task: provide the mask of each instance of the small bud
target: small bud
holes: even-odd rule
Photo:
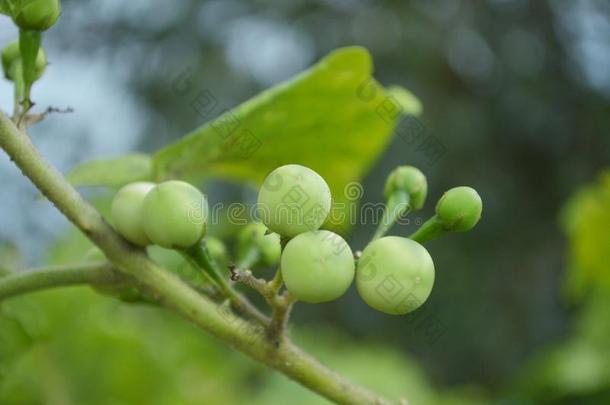
[[[384,195],[388,200],[391,195],[398,191],[405,191],[409,196],[409,202],[413,210],[418,210],[423,207],[427,193],[427,183],[426,178],[420,170],[412,166],[400,166],[391,172],[386,181],[384,191]]]
[[[211,257],[221,266],[224,267],[227,265],[228,261],[227,249],[223,241],[215,237],[207,236],[205,239],[205,244]]]
[[[16,25],[21,29],[39,31],[45,31],[55,24],[61,12],[60,0],[31,0],[19,8],[13,18]]]
[[[444,229],[455,232],[464,232],[470,230],[477,224],[480,219],[482,211],[482,201],[478,193],[472,187],[461,186],[450,189],[445,193],[438,202],[436,208],[436,214],[442,224]]]
[[[237,247],[239,256],[244,256],[248,254],[248,250],[254,248],[260,253],[260,257],[262,264],[268,265],[272,265],[278,262],[280,257],[281,251],[280,238],[278,234],[274,233],[268,234],[267,229],[262,223],[250,223],[239,234]]]
[[[19,42],[15,41],[4,48],[1,54],[2,66],[5,76],[8,80],[15,81],[15,68],[21,65],[21,58]],[[35,80],[39,79],[43,74],[46,68],[47,62],[46,56],[44,50],[40,48],[37,55],[36,62],[36,71]]]

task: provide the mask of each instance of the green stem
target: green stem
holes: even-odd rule
[[[268,286],[271,291],[274,295],[278,293],[278,292],[282,286],[283,282],[283,277],[281,272],[281,268],[279,265],[278,267],[275,274],[273,278],[268,284]]]
[[[409,195],[403,191],[397,191],[389,197],[383,213],[382,219],[371,241],[378,239],[387,233],[400,217],[407,214],[411,209]]]
[[[324,366],[290,342],[287,337],[278,348],[261,335],[252,324],[232,314],[194,290],[176,276],[163,269],[147,258],[143,250],[130,245],[113,230],[90,204],[86,202],[58,171],[46,162],[32,144],[28,136],[20,132],[4,114],[0,113],[0,145],[22,171],[49,200],[94,243],[99,247],[120,272],[133,278],[141,289],[147,292],[160,303],[240,351],[278,371],[334,402],[345,404],[390,404],[388,400],[348,381],[343,377]]]
[[[27,113],[31,106],[30,94],[32,85],[36,79],[36,61],[40,47],[42,34],[38,31],[35,31],[20,29],[19,34],[19,45],[22,62],[22,73],[24,86],[23,99],[23,114]]]
[[[14,87],[14,109],[13,113],[14,117],[18,116],[20,112],[20,103],[24,96],[24,85],[23,74],[22,63],[16,61],[11,67],[11,76],[13,77]]]
[[[0,279],[0,301],[18,295],[45,289],[68,286],[87,284],[94,285],[109,285],[117,282],[120,278],[109,263],[103,263],[101,264],[82,264],[66,266],[57,266],[17,272],[5,276]]]
[[[234,308],[265,326],[269,324],[270,320],[250,303],[245,297],[236,292],[222,275],[215,260],[211,257],[205,245],[199,243],[180,252],[192,265],[201,270],[208,275],[219,288],[222,293],[230,300]]]
[[[237,261],[236,267],[242,269],[250,269],[260,260],[261,254],[260,250],[255,246],[251,245],[246,251]]]
[[[268,329],[268,333],[267,334],[275,345],[279,345],[282,339],[285,335],[284,333],[287,327],[289,317],[293,306],[297,299],[291,294],[288,292],[280,296],[275,296],[273,306],[273,311],[271,323]]]
[[[415,241],[420,243],[424,243],[437,238],[442,235],[446,233],[441,222],[436,215],[434,215],[424,223],[420,227],[419,229],[409,236],[409,238]]]

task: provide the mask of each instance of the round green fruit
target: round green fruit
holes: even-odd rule
[[[331,195],[329,187],[323,178],[313,170],[301,165],[291,164],[277,168],[267,176],[260,189],[258,197],[258,214],[262,222],[272,231],[284,236],[292,237],[304,232],[317,230],[325,221],[330,211],[331,205]]]
[[[15,23],[22,29],[40,31],[45,31],[55,24],[61,12],[60,0],[31,0],[23,3],[25,3],[14,17]]]
[[[418,169],[412,166],[401,166],[391,172],[386,181],[384,189],[384,195],[388,200],[393,193],[403,191],[409,195],[409,203],[414,210],[418,210],[423,207],[427,194],[427,180],[423,173]]]
[[[427,250],[421,244],[406,238],[390,236],[375,240],[366,247],[357,263],[356,282],[359,295],[371,307],[387,314],[399,315],[408,313],[416,309],[424,303],[430,294],[434,283],[435,273],[433,261]]]
[[[227,249],[225,245],[222,240],[211,236],[206,236],[205,240],[205,244],[211,257],[222,267],[225,268],[229,261]]]
[[[143,202],[148,193],[155,187],[155,183],[143,182],[135,182],[122,187],[115,196],[112,203],[111,210],[112,221],[116,230],[126,239],[132,243],[142,246],[146,246],[151,243],[144,231],[142,210],[143,206]]]
[[[455,232],[464,232],[470,230],[477,224],[481,217],[482,209],[482,201],[478,193],[473,188],[465,186],[461,186],[450,189],[445,193],[438,202],[436,208],[436,214],[442,223],[444,229]]]
[[[18,41],[14,41],[3,49],[1,56],[2,66],[5,76],[9,80],[14,81],[16,76],[21,70],[21,55]],[[39,48],[36,60],[36,73],[35,80],[39,79],[43,74],[46,68],[47,62],[46,56],[43,48]]]
[[[334,300],[338,298],[345,293],[353,281],[355,270],[353,254],[349,246],[341,236],[329,231],[323,230],[303,233],[290,240],[285,247],[281,257],[281,271],[286,287],[295,297],[304,302],[317,303]]]
[[[151,242],[167,249],[180,248],[188,248],[199,242],[205,234],[207,228],[208,210],[208,203],[206,197],[195,187],[185,182],[179,181],[166,181],[154,187],[144,199],[143,206],[144,232]]]

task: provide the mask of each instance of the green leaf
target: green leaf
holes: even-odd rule
[[[93,161],[77,166],[68,173],[67,178],[74,186],[97,186],[120,187],[131,182],[152,180],[153,176],[153,163],[149,155],[141,154],[129,154],[121,157],[110,159]]]
[[[346,215],[357,201],[361,191],[345,189],[352,182],[359,181],[386,147],[399,119],[406,114],[418,115],[422,110],[420,102],[407,90],[394,85],[388,92],[372,76],[372,60],[367,50],[360,47],[347,47],[332,52],[312,67],[291,80],[280,84],[229,110],[154,154],[151,161],[147,156],[139,155],[105,161],[91,162],[76,168],[69,174],[69,180],[76,185],[120,186],[132,181],[152,178],[157,181],[173,178],[196,181],[212,177],[220,177],[260,184],[267,174],[280,165],[294,163],[305,165],[315,170],[325,178],[331,188],[335,205],[329,226],[336,228],[347,224]]]
[[[177,142],[158,151],[153,157],[158,178],[182,178],[190,180],[216,176],[260,183],[271,170],[283,164],[294,163],[305,165],[319,172],[326,180],[331,188],[339,215],[344,214],[356,200],[343,189],[351,182],[360,180],[387,145],[400,116],[406,113],[418,113],[421,108],[418,101],[404,89],[396,88],[393,93],[396,97],[390,97],[386,90],[372,78],[372,64],[370,55],[366,49],[357,46],[335,50],[311,68],[290,81],[280,84],[227,112],[189,134]]]

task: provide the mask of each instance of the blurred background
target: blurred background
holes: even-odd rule
[[[392,318],[368,309],[353,289],[336,303],[297,306],[293,316],[295,339],[324,361],[370,387],[418,403],[577,403],[610,404],[610,133],[610,4],[606,1],[449,0],[413,1],[320,0],[283,2],[279,0],[242,1],[136,0],[64,1],[61,21],[46,34],[44,44],[51,65],[32,93],[39,107],[74,107],[74,114],[55,114],[31,130],[36,144],[63,172],[89,159],[120,155],[132,151],[152,152],[205,122],[171,86],[179,77],[188,73],[194,89],[210,89],[222,105],[232,107],[303,70],[337,47],[360,44],[372,52],[376,78],[384,85],[399,84],[411,90],[423,103],[422,125],[443,147],[443,154],[433,161],[397,137],[364,179],[364,201],[381,202],[381,184],[395,165],[408,164],[420,167],[428,177],[430,202],[418,218],[427,219],[443,191],[457,185],[472,185],[484,199],[484,218],[473,232],[430,242],[438,277],[430,299],[416,314]],[[325,403],[293,383],[266,370],[178,320],[150,308],[130,307],[83,289],[45,293],[4,303],[0,331],[0,403],[102,404],[285,403]],[[84,244],[2,154],[0,158],[0,256],[18,268],[75,258]],[[251,198],[253,190],[219,181],[211,197],[229,202]],[[374,230],[372,225],[354,227],[348,239],[354,249],[362,248]],[[0,44],[17,39],[17,30],[7,17],[0,19]],[[0,106],[8,112],[13,104],[10,82],[0,83]],[[395,228],[392,233],[406,235],[413,226]]]

